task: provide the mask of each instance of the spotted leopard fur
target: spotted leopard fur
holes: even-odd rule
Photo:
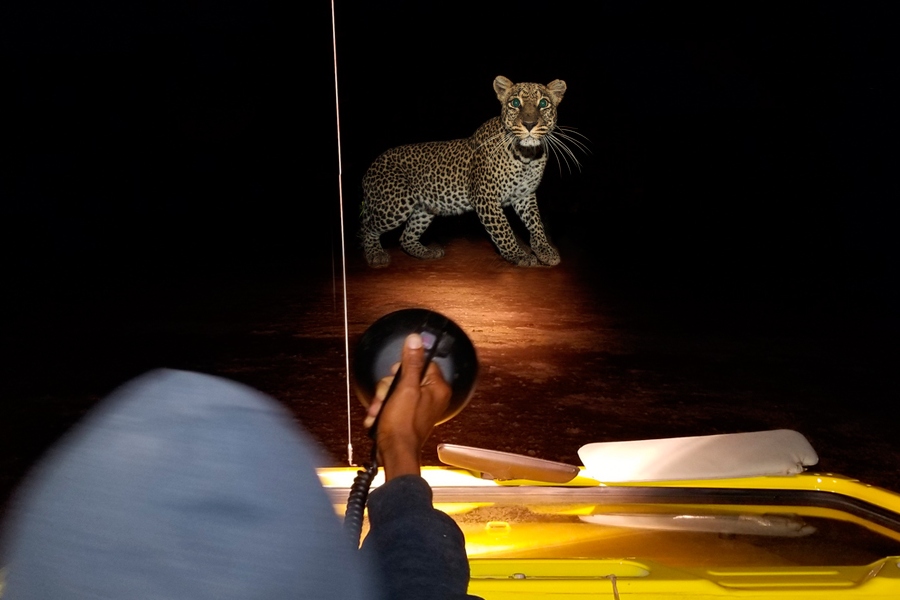
[[[406,223],[400,239],[401,247],[409,254],[420,259],[438,259],[445,255],[440,245],[424,246],[419,239],[435,216],[457,215],[474,210],[503,258],[517,266],[556,265],[560,262],[559,252],[550,244],[545,233],[538,208],[536,193],[548,159],[548,151],[555,145],[572,156],[554,137],[557,120],[557,108],[566,90],[565,82],[557,79],[545,86],[534,83],[515,83],[499,75],[492,84],[502,107],[501,114],[484,123],[469,139],[414,144],[388,149],[373,162],[363,179],[364,200],[360,233],[367,262],[372,267],[386,267],[391,260],[380,241],[381,235]],[[529,231],[531,253],[519,243],[503,211],[510,205]]]

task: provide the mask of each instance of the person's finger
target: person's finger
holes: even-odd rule
[[[413,333],[406,337],[402,353],[402,367],[400,384],[411,385],[418,386],[421,380],[425,360],[424,355],[423,341],[419,334]]]
[[[402,392],[406,401],[412,400],[414,401],[420,398],[420,386],[427,383],[421,379],[425,361],[425,356],[422,338],[419,334],[413,333],[405,338],[400,363],[395,363],[392,367],[393,376],[383,378],[377,385],[373,400],[368,409],[364,424],[365,428],[370,428],[374,423],[383,407],[387,395],[399,372],[399,378],[396,382],[397,392]],[[430,381],[434,381],[441,376],[437,366],[431,363],[426,376]]]
[[[392,376],[382,378],[378,383],[377,382],[373,400],[383,401],[386,397],[389,390],[393,382],[394,377]]]
[[[438,381],[443,381],[443,375],[438,364],[432,361],[428,366],[428,367],[424,376],[421,382],[421,386],[429,385]]]
[[[373,398],[367,410],[367,415],[363,423],[364,427],[368,429],[372,426],[380,411],[394,378],[393,376],[387,376],[378,381]],[[392,365],[392,371],[395,375],[400,365],[399,362]]]
[[[367,415],[365,419],[363,424],[366,429],[370,428],[374,423],[382,407],[383,403],[383,399],[373,399],[373,401],[370,405],[367,411]]]

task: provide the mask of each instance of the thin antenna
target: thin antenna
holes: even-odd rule
[[[354,466],[353,459],[351,409],[350,373],[349,356],[349,337],[346,264],[346,248],[344,232],[344,213],[342,187],[342,165],[338,84],[337,53],[336,44],[334,0],[332,0],[331,5],[334,70],[338,161],[338,181],[339,197],[341,253],[343,292],[343,313],[345,356],[345,371],[347,406],[347,457],[349,466]]]

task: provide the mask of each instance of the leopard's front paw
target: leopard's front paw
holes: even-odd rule
[[[516,266],[521,267],[529,267],[538,266],[539,264],[537,257],[532,254],[522,254],[524,255],[516,256],[511,258],[507,258],[508,262]]]
[[[373,268],[380,268],[387,267],[390,263],[390,256],[384,249],[378,249],[370,252],[366,252],[366,259],[369,266]]]
[[[542,264],[550,266],[557,266],[561,261],[558,251],[549,246],[541,251],[536,251],[537,258]]]
[[[401,239],[401,246],[406,253],[415,258],[425,260],[431,260],[443,258],[444,254],[444,250],[439,244],[431,244],[427,247],[418,242],[418,240]]]
[[[424,248],[420,258],[428,260],[440,259],[445,256],[445,252],[443,247],[437,244],[431,244]]]

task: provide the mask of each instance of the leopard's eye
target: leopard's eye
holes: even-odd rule
[[[539,102],[539,108],[545,108],[549,106],[549,102],[546,98],[542,98]]]
[[[521,102],[519,98],[513,98],[510,103],[513,108],[518,108],[521,106]]]

